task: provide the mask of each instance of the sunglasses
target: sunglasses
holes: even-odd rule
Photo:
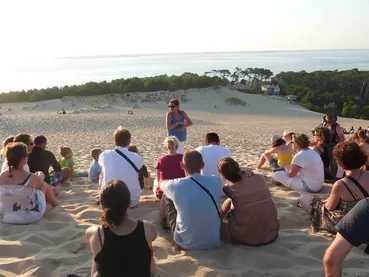
[[[175,108],[177,106],[173,105],[168,105],[169,108]]]

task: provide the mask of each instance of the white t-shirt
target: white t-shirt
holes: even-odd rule
[[[1,168],[1,173],[9,169],[8,163],[5,161],[4,161]],[[30,170],[28,164],[25,164],[23,168],[25,171],[30,172]]]
[[[101,153],[99,157],[99,163],[102,168],[103,176],[101,187],[101,190],[109,182],[114,179],[119,179],[125,182],[130,191],[131,195],[131,206],[135,206],[139,202],[141,189],[139,183],[138,177],[138,173],[134,169],[127,161],[114,150],[108,150]],[[143,162],[141,157],[135,153],[128,151],[128,148],[116,147],[123,153],[135,164],[138,169],[141,169]]]
[[[324,166],[322,160],[318,153],[313,150],[309,149],[310,150],[305,150],[301,151],[294,156],[291,164],[297,165],[302,168],[297,175],[303,180],[312,191],[318,191],[321,189],[324,182]]]
[[[225,185],[227,181],[221,178],[219,173],[218,170],[218,161],[223,158],[228,157],[232,157],[232,155],[231,151],[227,148],[217,145],[210,145],[206,146],[201,146],[195,149],[202,154],[204,163],[204,167],[202,170],[202,175],[209,176],[216,176],[220,178],[222,187],[221,188],[221,196],[225,196],[222,189],[224,185]]]

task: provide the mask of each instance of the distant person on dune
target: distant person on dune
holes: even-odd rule
[[[193,125],[192,121],[184,111],[180,110],[180,105],[178,100],[173,99],[169,101],[168,107],[170,111],[166,114],[166,127],[168,131],[168,136],[175,136],[179,141],[178,153],[183,155],[184,151],[184,146],[187,136],[187,128]]]

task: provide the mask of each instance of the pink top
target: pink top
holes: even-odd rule
[[[176,154],[172,155],[168,154],[169,155],[164,155],[162,156],[157,160],[155,168],[159,171],[158,186],[157,193],[156,191],[156,196],[161,199],[162,193],[160,189],[160,184],[163,180],[167,180],[181,178],[185,177],[185,175],[184,171],[180,166],[183,156],[182,154]]]

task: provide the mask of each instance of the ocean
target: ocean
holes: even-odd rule
[[[227,69],[231,71],[237,67],[246,68],[253,67],[266,68],[272,70],[274,74],[284,71],[299,71],[304,70],[308,72],[319,70],[340,70],[356,68],[363,70],[369,70],[369,50],[322,50],[320,51],[272,51],[238,52],[205,53],[169,54],[143,55],[126,55],[82,57],[70,57],[46,59],[38,59],[16,60],[5,63],[0,62],[0,92],[5,92],[17,90],[25,90],[35,88],[39,89],[48,87],[81,84],[91,81],[109,81],[119,78],[155,76],[163,74],[174,75],[179,75],[185,72],[191,72],[201,74],[214,69]]]

